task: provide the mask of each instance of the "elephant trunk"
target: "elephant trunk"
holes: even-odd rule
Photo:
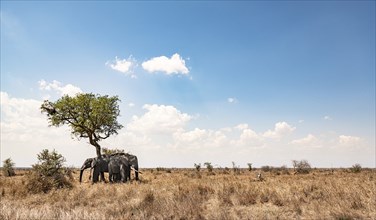
[[[84,169],[81,169],[80,172],[80,176],[79,181],[81,184],[82,180],[82,177]]]

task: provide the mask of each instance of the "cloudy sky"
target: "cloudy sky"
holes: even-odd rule
[[[74,95],[81,92],[105,95],[118,95],[121,100],[119,121],[124,127],[118,135],[101,142],[102,147],[123,149],[139,156],[140,167],[193,167],[194,163],[212,162],[215,166],[230,167],[232,161],[244,168],[250,162],[256,167],[266,165],[291,167],[291,160],[307,159],[313,167],[348,167],[356,163],[366,167],[375,167],[375,1],[310,1],[190,2],[61,1],[57,2],[34,1],[1,1],[1,160],[11,157],[17,166],[29,166],[37,161],[36,154],[45,148],[54,149],[65,156],[68,165],[80,166],[85,158],[95,156],[95,148],[86,141],[72,138],[68,127],[48,127],[46,116],[41,114],[39,108],[44,99],[54,101],[63,95]]]

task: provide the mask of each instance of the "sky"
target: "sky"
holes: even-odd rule
[[[1,1],[1,162],[10,156],[17,166],[27,167],[37,162],[37,154],[44,149],[56,150],[65,157],[67,165],[79,167],[86,158],[96,156],[94,147],[84,139],[78,140],[71,136],[69,127],[48,127],[47,116],[40,113],[40,106],[44,100],[56,101],[63,95],[73,96],[80,92],[120,97],[120,115],[118,120],[124,127],[114,136],[100,142],[102,147],[122,149],[138,156],[140,167],[193,167],[194,163],[210,162],[216,167],[231,167],[233,162],[242,168],[251,162],[254,167],[292,165],[291,160],[306,160],[314,167],[349,167],[357,163],[365,167],[376,167],[375,131],[375,1],[176,1],[149,1],[145,2],[109,1]]]

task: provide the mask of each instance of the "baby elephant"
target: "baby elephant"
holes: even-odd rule
[[[130,181],[130,165],[127,157],[116,155],[111,157],[108,165],[109,177],[111,183],[113,182],[117,182],[122,181],[120,182],[125,182],[129,179]]]

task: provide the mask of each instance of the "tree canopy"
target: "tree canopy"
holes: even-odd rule
[[[71,134],[79,139],[84,138],[88,138],[91,145],[95,146],[97,156],[101,158],[101,147],[98,143],[99,141],[107,138],[114,134],[117,134],[117,131],[123,127],[117,120],[120,113],[118,102],[120,102],[119,98],[115,96],[110,97],[106,95],[103,96],[90,93],[82,93],[72,97],[66,95],[54,102],[47,100],[41,105],[41,109],[42,113],[46,113],[47,115],[50,126],[54,126],[58,127],[64,125],[69,125],[71,129]]]

